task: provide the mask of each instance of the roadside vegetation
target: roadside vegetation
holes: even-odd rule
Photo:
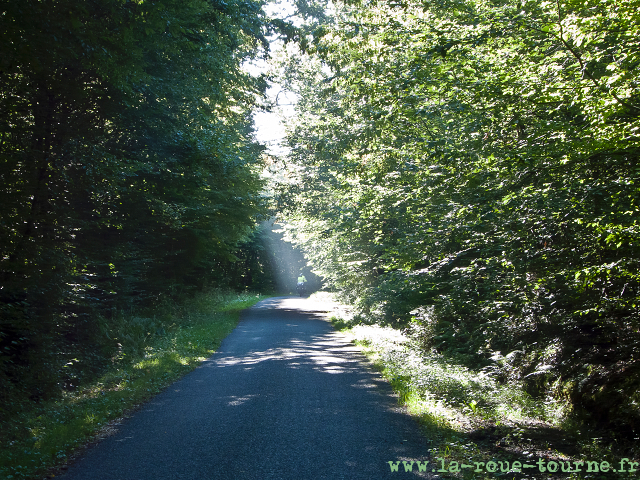
[[[267,34],[280,32],[285,23],[267,18],[260,1],[216,2],[192,0],[162,2],[107,0],[85,1],[45,1],[1,2],[0,27],[5,36],[0,48],[0,320],[0,420],[14,415],[23,402],[55,400],[62,392],[72,392],[102,372],[106,362],[128,346],[126,335],[116,343],[108,332],[119,330],[153,332],[170,330],[171,319],[160,313],[153,318],[135,312],[162,311],[163,302],[177,302],[210,288],[269,291],[274,284],[259,225],[269,214],[262,175],[264,147],[254,141],[252,112],[264,104],[265,78],[249,74],[242,64],[268,55]]]
[[[637,456],[640,431],[640,9],[637,0],[384,0],[296,1],[299,24],[268,17],[261,0],[120,1],[27,1],[2,3],[0,61],[0,417],[5,455],[0,472],[18,479],[64,459],[72,447],[104,424],[171,381],[216,347],[202,338],[223,338],[227,300],[200,293],[215,288],[266,292],[287,287],[275,273],[298,274],[266,252],[276,238],[266,232],[265,218],[277,217],[290,241],[338,298],[356,309],[354,324],[406,333],[379,346],[368,337],[362,338],[401,395],[440,437],[436,453],[461,456],[467,448],[534,456],[544,447],[550,454]],[[279,183],[265,190],[265,147],[255,142],[252,113],[266,106],[267,81],[277,81],[297,95],[296,113],[287,117],[288,154],[268,161]],[[269,59],[270,34],[300,48],[286,48],[271,74],[252,76],[243,66],[259,58]]]
[[[264,148],[254,138],[252,113],[265,104],[266,78],[251,75],[242,65],[256,59],[269,57],[267,35],[286,35],[287,23],[267,17],[259,0],[217,2],[190,0],[161,2],[108,0],[1,2],[0,29],[5,33],[0,48],[0,361],[0,478],[26,478],[66,458],[70,451],[123,412],[158,391],[212,352],[236,320],[235,309],[247,304],[250,298],[221,295],[220,290],[272,292],[276,267],[267,250],[269,242],[263,220],[270,216],[262,175]]]
[[[239,319],[239,312],[265,297],[248,293],[227,293],[217,289],[197,296],[182,305],[169,304],[137,316],[122,315],[117,322],[103,322],[105,333],[118,340],[119,349],[101,375],[91,382],[79,385],[77,389],[65,391],[61,397],[49,401],[22,403],[19,410],[10,417],[2,419],[0,426],[0,479],[41,479],[46,473],[59,471],[74,455],[82,452],[82,447],[113,432],[117,424],[135,408],[190,371],[216,351],[222,341],[235,327]]]
[[[638,451],[637,444],[611,431],[595,429],[571,419],[569,404],[556,401],[552,397],[536,398],[528,393],[523,382],[501,382],[493,369],[470,369],[457,358],[421,349],[416,341],[416,331],[411,328],[402,330],[333,317],[334,326],[353,340],[377,369],[389,382],[398,396],[398,402],[407,407],[409,413],[417,418],[430,442],[430,471],[435,468],[439,477],[450,478],[488,480],[498,478],[562,478],[566,479],[609,478],[628,478],[631,474],[629,464],[625,462],[626,473],[588,471],[586,462],[578,473],[575,462],[606,461],[614,468],[618,469],[622,458],[637,461]],[[510,469],[517,462],[536,465],[523,473],[500,471],[500,466],[507,468],[507,461]],[[497,473],[476,472],[476,461],[485,464],[492,461],[498,465]],[[541,458],[544,466],[554,461],[558,467],[558,472],[540,472],[537,463]],[[459,468],[462,464],[475,466],[472,468]],[[562,472],[562,465],[572,472]],[[399,471],[405,471],[401,463]]]
[[[309,23],[307,48],[282,56],[280,78],[299,98],[296,115],[288,115],[289,172],[279,191],[288,237],[304,250],[314,271],[368,323],[413,329],[412,341],[423,357],[448,359],[478,376],[474,393],[455,400],[484,415],[497,416],[497,399],[480,395],[489,379],[497,385],[518,386],[533,399],[546,405],[535,417],[560,404],[571,420],[606,433],[599,442],[612,437],[629,444],[640,438],[640,161],[640,11],[636,0],[453,0],[437,1],[355,0],[339,2],[320,26]]]

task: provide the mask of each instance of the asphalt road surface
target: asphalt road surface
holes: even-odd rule
[[[244,312],[240,324],[223,342],[218,351],[194,371],[157,396],[119,426],[116,433],[92,447],[59,478],[66,480],[122,480],[349,479],[422,478],[433,473],[418,472],[417,463],[409,474],[401,462],[397,472],[392,472],[388,461],[427,460],[428,443],[419,431],[417,423],[400,409],[389,385],[366,364],[366,360],[344,336],[334,331],[321,307],[307,299],[282,297],[265,300]]]

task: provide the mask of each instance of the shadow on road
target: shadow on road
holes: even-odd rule
[[[265,300],[245,311],[237,328],[225,339],[217,352],[194,371],[156,397],[120,427],[120,431],[100,444],[69,470],[63,479],[122,480],[184,479],[189,480],[244,479],[361,479],[398,478],[398,472],[392,472],[388,462],[426,460],[428,446],[415,421],[400,409],[389,385],[369,367],[355,347],[327,321],[326,306],[305,298],[285,297]],[[431,472],[405,472],[401,463],[402,478],[428,477]]]

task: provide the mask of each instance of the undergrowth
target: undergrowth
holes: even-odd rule
[[[216,351],[222,341],[237,325],[240,311],[265,298],[255,294],[239,294],[213,291],[198,296],[181,307],[177,306],[155,314],[165,317],[159,323],[154,316],[126,318],[122,316],[111,322],[103,322],[103,334],[119,340],[119,351],[112,359],[110,367],[96,380],[73,391],[63,390],[59,399],[24,406],[19,414],[3,421],[0,430],[0,479],[38,479],[53,468],[62,468],[80,447],[111,432],[111,426],[133,409],[153,396],[191,370]]]
[[[623,462],[623,458],[638,461],[638,450],[632,445],[618,443],[614,433],[596,430],[574,420],[567,406],[548,398],[534,398],[515,382],[502,383],[486,369],[472,370],[453,359],[419,347],[409,335],[389,327],[360,324],[333,317],[333,325],[351,338],[394,388],[399,400],[419,421],[430,441],[430,469],[442,478],[472,479],[519,478],[607,479],[628,478],[639,475],[640,468]],[[609,462],[610,471],[594,471],[605,465],[601,462]],[[514,462],[534,467],[514,469]],[[596,461],[598,466],[576,463],[581,461]],[[622,460],[625,468],[624,473],[612,471],[620,469]],[[487,464],[496,471],[490,473],[484,468]],[[545,469],[550,464],[556,473]]]

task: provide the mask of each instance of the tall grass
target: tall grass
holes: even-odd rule
[[[418,419],[431,443],[430,450],[432,465],[456,462],[460,465],[472,462],[506,461],[533,462],[542,457],[546,461],[607,460],[611,465],[618,464],[623,456],[638,461],[638,446],[623,445],[584,424],[572,421],[569,408],[549,398],[535,398],[528,394],[519,383],[499,381],[488,368],[475,370],[462,365],[453,358],[444,356],[424,348],[409,334],[391,328],[365,324],[334,318],[332,323],[355,342],[393,387],[401,404]],[[537,471],[526,473],[509,473],[506,478],[542,477],[547,478],[628,478],[628,474],[611,472],[599,475],[585,472],[574,473],[543,474]],[[496,479],[496,474],[478,473],[468,468],[455,472],[437,472],[440,478]]]
[[[111,424],[194,368],[216,350],[222,341],[237,325],[240,311],[265,298],[255,294],[239,294],[213,290],[205,294],[201,294],[182,305],[165,305],[145,315],[119,314],[110,320],[100,319],[97,333],[114,342],[117,347],[106,371],[95,380],[74,390],[64,390],[58,399],[25,405],[20,414],[2,422],[0,430],[0,479],[39,479],[51,468],[62,468],[78,448],[103,435],[109,435]]]

